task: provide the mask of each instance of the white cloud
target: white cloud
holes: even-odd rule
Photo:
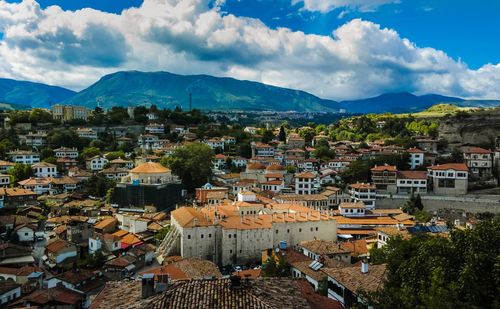
[[[0,43],[0,76],[37,81],[79,89],[86,87],[104,74],[120,70],[170,71],[183,74],[202,73],[259,81],[279,86],[303,89],[325,98],[346,99],[370,96],[392,91],[431,92],[468,97],[500,98],[500,65],[488,64],[477,70],[470,70],[466,64],[451,58],[442,51],[431,48],[420,48],[391,29],[385,29],[374,23],[358,19],[349,22],[334,30],[330,36],[313,35],[285,28],[271,29],[257,19],[245,18],[219,12],[218,7],[208,8],[209,0],[145,0],[141,7],[127,9],[119,15],[88,9],[73,12],[54,7],[42,9],[32,0],[26,0],[18,4],[0,3],[0,32],[4,32],[4,38]]]
[[[376,10],[380,6],[385,4],[396,3],[400,0],[292,0],[292,4],[303,3],[303,9],[310,11],[318,11],[323,13],[331,11],[335,9],[342,8],[350,8],[358,10],[362,12],[367,12]]]

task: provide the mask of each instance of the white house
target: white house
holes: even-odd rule
[[[59,148],[54,150],[55,156],[57,158],[73,158],[73,159],[77,158],[79,154],[77,148],[71,148],[61,147]]]
[[[40,162],[32,165],[32,169],[34,173],[35,176],[40,178],[43,177],[56,177],[57,175],[57,166],[53,164],[45,162]]]
[[[467,193],[468,185],[468,178],[469,170],[466,164],[462,163],[447,163],[428,167],[428,176],[431,182],[432,188],[435,194],[442,195],[462,195]]]
[[[294,179],[295,177],[295,194],[300,194],[298,195],[307,194],[312,194],[316,193],[318,189],[318,185],[319,181],[317,175],[311,172],[306,172],[302,173],[299,173],[295,174]]]
[[[27,189],[32,191],[39,195],[41,195],[47,193],[51,190],[51,184],[50,179],[46,178],[36,178],[32,177],[27,179],[17,182],[23,189]]]
[[[352,201],[357,202],[363,202],[367,207],[367,208],[371,209],[375,208],[376,192],[376,186],[372,184],[364,183],[357,183],[348,185],[347,189]]]
[[[105,157],[101,156],[98,155],[86,160],[86,166],[88,170],[95,171],[99,171],[103,169],[104,169],[104,167],[109,161]]]
[[[397,171],[397,181],[396,185],[398,194],[427,194],[427,172],[423,171]]]
[[[416,148],[410,148],[405,151],[410,155],[410,160],[409,164],[411,169],[414,169],[424,164],[424,156],[425,152],[420,149]]]
[[[29,146],[35,147],[39,147],[43,146],[47,144],[47,133],[48,132],[39,130],[40,131],[34,132],[29,132],[25,137],[25,144]]]
[[[15,229],[16,235],[17,233],[20,242],[32,242],[34,241],[35,233],[35,228],[31,226],[26,224],[18,225]]]
[[[79,128],[76,130],[76,134],[81,138],[87,138],[91,140],[95,140],[98,138],[97,133],[97,131],[96,131],[91,128]]]
[[[145,130],[147,133],[152,134],[164,134],[165,132],[165,128],[164,124],[152,123],[147,125],[146,124]]]
[[[215,137],[204,141],[204,143],[214,150],[218,148],[222,150],[224,150],[224,145],[225,145],[224,141],[221,138]]]
[[[0,175],[0,187],[5,188],[9,187],[10,183],[10,177],[9,175],[1,174]]]
[[[39,154],[34,152],[21,150],[17,150],[9,153],[9,156],[12,161],[12,162],[16,163],[25,164],[32,164],[40,162],[40,158]]]

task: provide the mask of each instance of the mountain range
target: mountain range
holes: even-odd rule
[[[344,110],[349,113],[378,113],[389,112],[396,113],[419,112],[439,103],[452,103],[459,106],[482,107],[500,106],[500,100],[465,100],[461,98],[429,94],[419,96],[406,92],[384,94],[371,98],[338,102],[320,98],[304,91],[277,87],[261,83],[207,75],[180,75],[167,72],[153,72],[123,71],[106,75],[87,88],[77,93],[64,88],[37,83],[0,78],[0,109],[20,109],[34,107],[49,107],[56,103],[67,105],[77,105],[94,108],[98,105],[104,108],[110,108],[114,106],[134,106],[154,104],[161,108],[174,108],[179,106],[185,109],[189,108],[191,95],[191,106],[202,110],[281,111],[322,112],[333,112]]]

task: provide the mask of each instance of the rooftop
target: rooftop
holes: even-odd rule
[[[169,173],[172,171],[158,163],[154,162],[146,162],[139,165],[130,171],[130,173],[154,174],[161,173]]]
[[[369,292],[374,292],[382,288],[386,275],[386,267],[385,263],[380,265],[369,265],[369,269],[367,273],[362,273],[360,267],[356,266],[341,268],[323,268],[323,270],[328,276],[333,278],[352,292],[356,293],[361,290]]]

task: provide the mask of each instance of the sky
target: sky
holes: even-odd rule
[[[103,0],[0,0],[0,77],[36,81],[80,90],[95,82],[103,75],[122,70],[165,71],[182,74],[209,74],[257,81],[279,86],[305,90],[321,97],[337,100],[352,99],[374,96],[382,93],[406,91],[418,94],[434,93],[472,98],[500,98],[500,0],[484,0],[478,5],[469,0]]]

